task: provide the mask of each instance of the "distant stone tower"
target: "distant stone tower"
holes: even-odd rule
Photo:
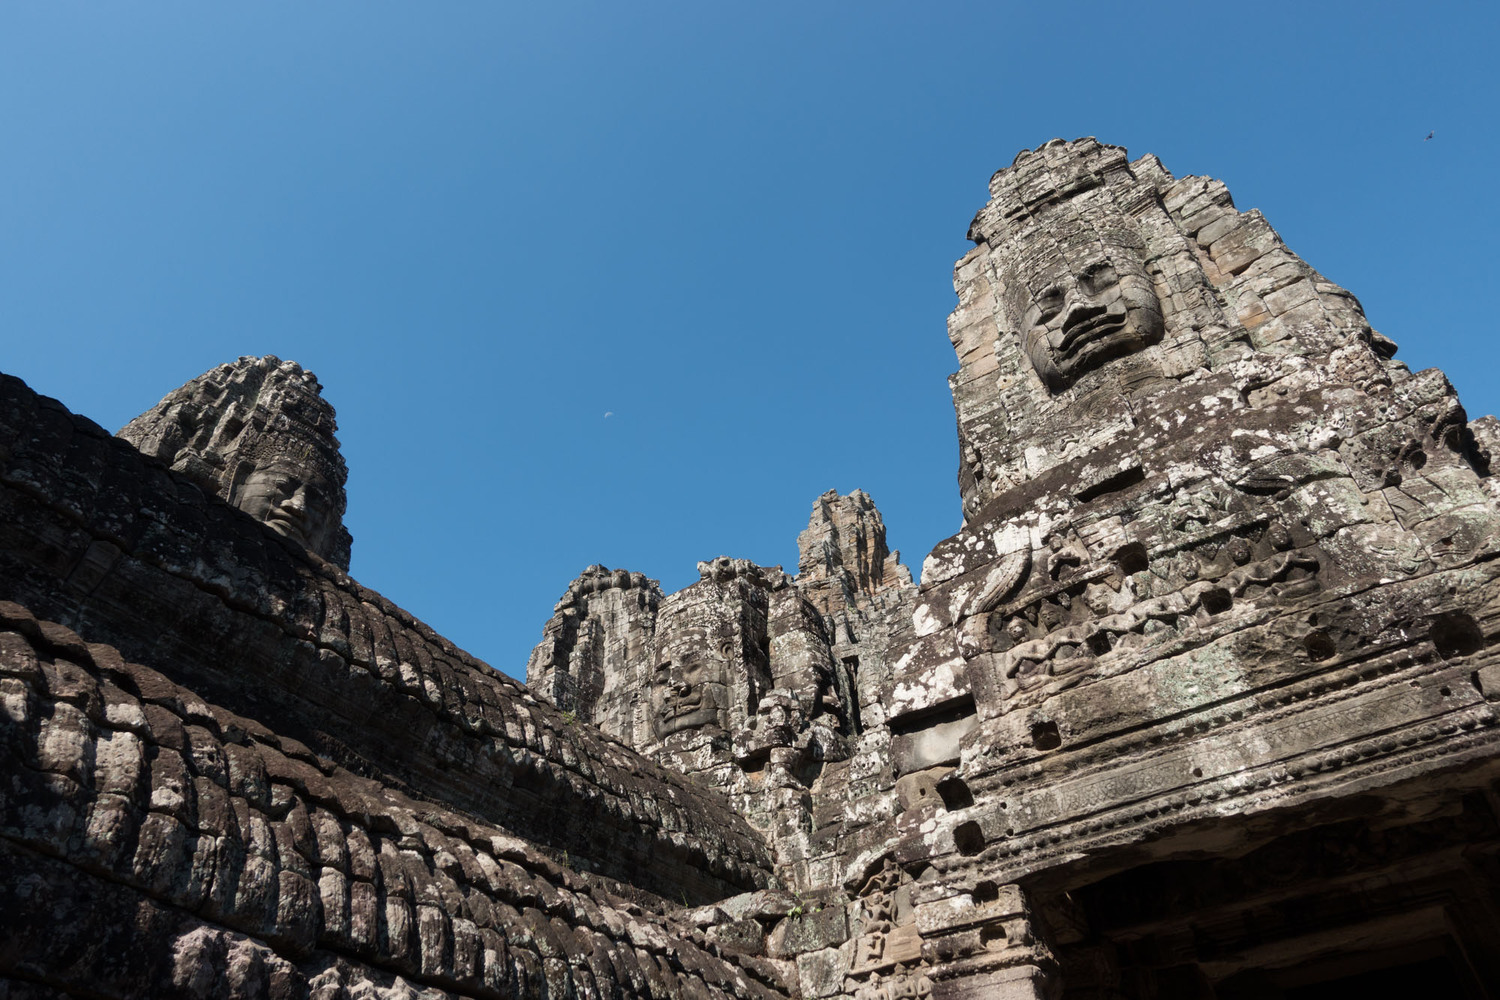
[[[533,651],[527,665],[528,685],[561,709],[631,746],[640,745],[647,733],[644,707],[638,694],[647,682],[648,656],[662,594],[658,583],[639,574],[596,565],[586,568],[555,605],[554,614],[545,627],[543,639]]]
[[[582,723],[591,723],[634,749],[728,795],[738,811],[775,844],[779,872],[792,885],[824,884],[838,877],[836,860],[815,835],[814,790],[858,798],[877,781],[890,737],[883,724],[891,665],[885,654],[896,636],[908,636],[916,592],[910,572],[887,547],[883,518],[868,495],[858,489],[845,497],[832,490],[815,500],[808,526],[798,537],[799,574],[723,556],[698,563],[699,581],[668,596],[641,574],[591,565],[566,589],[528,662],[528,686]],[[830,809],[824,822],[843,823],[840,812]]]
[[[316,377],[292,361],[269,357],[243,357],[191,380],[121,429],[118,435],[192,480],[342,569],[349,567],[351,538],[342,521],[346,505],[347,469],[335,437],[336,423],[333,407],[322,398]]]

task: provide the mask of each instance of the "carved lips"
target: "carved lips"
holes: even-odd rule
[[[1108,307],[1075,309],[1064,322],[1061,337],[1056,347],[1059,362],[1067,363],[1090,356],[1096,361],[1103,361],[1105,357],[1128,352],[1142,346],[1140,338],[1127,325],[1127,313],[1123,301],[1117,300]]]

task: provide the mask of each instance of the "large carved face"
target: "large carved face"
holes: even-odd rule
[[[1160,342],[1164,329],[1161,305],[1139,251],[1124,245],[1096,244],[1087,255],[1058,255],[1021,278],[1018,287],[1021,344],[1038,374],[1053,392],[1068,387],[1081,375],[1115,359]]]
[[[335,501],[337,486],[314,471],[286,459],[273,459],[262,465],[257,465],[247,476],[237,491],[234,503],[253,517],[266,523],[274,530],[316,552],[325,552],[336,527]]]
[[[707,728],[723,730],[726,724],[724,712],[728,705],[723,659],[713,637],[704,629],[695,627],[674,630],[661,635],[652,680],[651,700],[654,732],[659,739],[677,732]]]

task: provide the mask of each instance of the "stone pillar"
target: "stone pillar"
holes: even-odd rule
[[[933,1000],[1054,1000],[1062,992],[1057,961],[1039,931],[1032,901],[1020,885],[999,885],[982,880],[969,891],[945,894],[939,882],[915,891],[914,920],[922,936],[922,953],[933,988]]]
[[[1035,965],[1022,965],[984,972],[937,984],[934,989],[933,1000],[1053,1000],[1060,992],[1060,985],[1056,976]]]

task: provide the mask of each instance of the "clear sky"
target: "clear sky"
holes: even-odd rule
[[[1356,295],[1412,368],[1444,367],[1473,415],[1497,411],[1497,50],[1500,4],[706,3],[21,3],[0,8],[0,367],[113,430],[191,377],[238,355],[276,353],[313,369],[338,413],[347,462],[354,574],[494,666],[517,674],[565,585],[590,562],[645,572],[671,591],[697,580],[696,561],[724,554],[795,568],[795,539],[821,491],[868,490],[909,566],[959,526],[954,421],[945,378],[957,365],[945,335],[953,265],[992,172],[1048,138],[1088,135],[1162,158],[1169,170],[1224,178],[1241,209],[1260,207],[1296,253]]]

